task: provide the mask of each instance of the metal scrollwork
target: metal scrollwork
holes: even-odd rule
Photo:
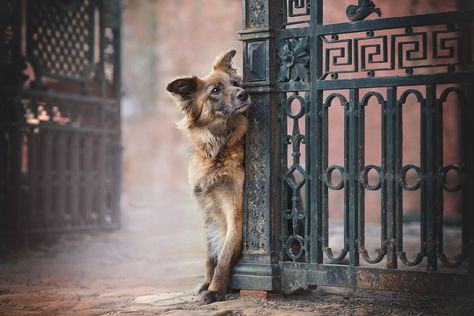
[[[284,249],[288,257],[293,261],[306,260],[308,248],[308,241],[306,238],[307,231],[306,231],[308,216],[304,200],[305,185],[308,180],[308,175],[305,168],[305,159],[301,160],[301,156],[304,156],[305,148],[307,141],[307,136],[304,130],[300,130],[300,123],[304,121],[308,110],[309,94],[302,96],[296,92],[284,101],[282,109],[287,120],[291,122],[291,134],[287,132],[285,144],[287,147],[284,154],[286,156],[287,150],[291,150],[291,158],[288,158],[289,170],[285,169],[282,176],[289,189],[288,194],[288,204],[285,210],[284,215],[287,225],[292,228],[288,231],[288,237],[284,246]]]
[[[354,21],[360,21],[364,19],[371,14],[375,12],[380,18],[381,14],[381,9],[377,8],[374,2],[370,0],[359,0],[357,5],[349,5],[346,9],[346,15],[349,20]]]

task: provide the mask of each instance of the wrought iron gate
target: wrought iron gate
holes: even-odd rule
[[[315,285],[331,285],[392,290],[439,291],[474,288],[474,183],[473,179],[474,153],[469,141],[474,133],[474,71],[473,10],[381,19],[377,1],[347,1],[346,23],[324,24],[323,0],[284,0],[279,1],[247,0],[244,4],[246,29],[241,32],[244,48],[244,75],[247,88],[252,92],[252,107],[249,114],[250,127],[247,137],[243,257],[234,269],[232,284],[234,288],[290,291]],[[450,260],[444,245],[446,204],[449,194],[458,194],[461,218],[459,226],[460,253]],[[366,245],[366,194],[379,194],[375,212],[380,218],[379,247],[371,252]],[[411,224],[404,221],[407,191],[418,193],[419,218]],[[329,223],[335,213],[333,192],[341,192],[341,230],[331,232]],[[409,228],[419,233],[419,250],[411,257],[407,254],[404,234]],[[365,163],[370,147],[365,144],[366,138],[377,134],[379,163]],[[417,153],[418,161],[409,161],[404,154],[410,136],[419,138]],[[443,162],[449,144],[459,141],[461,145],[457,161]],[[341,146],[344,157],[339,165],[331,161],[331,146]],[[449,122],[445,118],[451,105],[459,108],[458,120]],[[367,130],[369,110],[377,112],[377,127]],[[448,138],[442,130],[461,124],[459,135]],[[329,141],[338,128],[342,131],[342,142]],[[339,111],[343,125],[335,125],[330,117]],[[333,249],[330,238],[341,238],[341,248]],[[418,113],[414,122],[409,118],[414,108]]]
[[[119,207],[121,156],[120,110],[120,59],[121,5],[119,0],[42,0],[8,0],[2,2],[0,13],[0,227],[1,233],[24,232],[50,232],[102,228],[115,228],[119,223]]]

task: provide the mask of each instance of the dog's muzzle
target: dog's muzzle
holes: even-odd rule
[[[237,92],[235,96],[234,107],[233,112],[241,113],[245,111],[248,107],[250,104],[250,97],[247,91],[243,89],[241,89],[241,90]]]
[[[244,102],[248,100],[249,96],[246,90],[243,89],[239,91],[236,95],[237,100],[242,101],[240,102]]]

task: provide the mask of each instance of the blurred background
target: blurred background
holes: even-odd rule
[[[238,40],[238,33],[242,27],[242,4],[240,0],[221,1],[217,0],[203,1],[149,1],[125,1],[124,16],[123,43],[124,53],[122,114],[124,139],[123,188],[124,193],[143,193],[148,197],[160,195],[164,193],[182,195],[189,191],[186,185],[186,166],[189,155],[189,144],[184,133],[176,129],[175,123],[180,120],[181,115],[166,90],[167,84],[180,76],[191,75],[205,76],[209,71],[216,56],[232,49],[239,50],[234,60],[235,64],[240,70],[242,63],[242,45]]]

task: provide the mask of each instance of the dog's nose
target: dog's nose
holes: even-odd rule
[[[236,94],[236,98],[241,101],[246,101],[248,98],[248,94],[245,89],[244,91],[243,89],[241,90]]]

